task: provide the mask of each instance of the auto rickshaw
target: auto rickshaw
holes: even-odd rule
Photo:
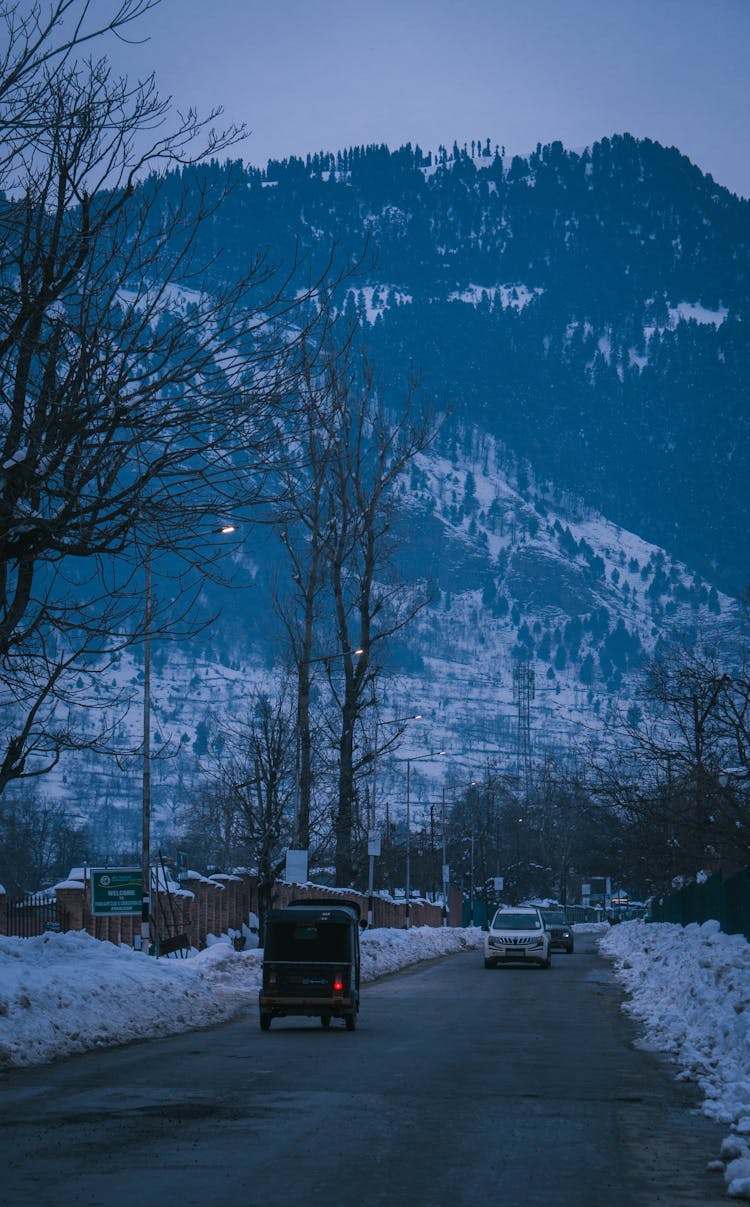
[[[356,903],[319,900],[297,900],[285,908],[270,911],[266,917],[262,985],[259,995],[260,1027],[267,1032],[273,1018],[294,1015],[319,1017],[324,1028],[329,1028],[332,1018],[343,1018],[347,1030],[355,1030],[360,998],[360,910]]]

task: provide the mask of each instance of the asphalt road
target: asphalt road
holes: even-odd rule
[[[550,971],[519,967],[485,971],[479,951],[441,959],[364,987],[358,1030],[349,1032],[335,1022],[327,1032],[314,1019],[279,1020],[261,1034],[255,1009],[239,1021],[200,1032],[88,1054],[41,1068],[0,1074],[0,1203],[9,1207],[60,1207],[70,1201],[81,1207],[259,1207],[287,1203],[348,1207],[437,1207],[494,1203],[507,1207],[680,1207],[726,1203],[721,1175],[705,1172],[725,1131],[697,1113],[695,1093],[662,1058],[634,1046],[638,1031],[620,1010],[622,995],[588,936],[579,936],[576,954],[555,953]]]

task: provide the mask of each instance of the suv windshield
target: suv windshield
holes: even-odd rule
[[[543,915],[544,920],[547,925],[566,925],[566,921],[565,917],[562,913],[546,912]]]
[[[492,930],[532,930],[541,929],[541,922],[538,914],[524,913],[502,912],[496,914],[492,924]]]

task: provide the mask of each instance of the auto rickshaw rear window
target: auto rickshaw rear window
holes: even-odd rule
[[[351,959],[350,937],[351,931],[349,926],[338,923],[324,923],[315,925],[307,923],[272,923],[269,928],[264,958],[282,961],[311,961],[326,962],[347,961]]]

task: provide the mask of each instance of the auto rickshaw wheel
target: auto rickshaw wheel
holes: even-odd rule
[[[322,1015],[320,1020],[323,1028],[328,1029],[331,1023],[331,1015]]]
[[[353,1031],[356,1027],[356,1012],[351,1012],[353,1013],[345,1015],[345,1026],[348,1031]]]
[[[270,1030],[271,1020],[271,1014],[267,1012],[260,1012],[260,1026],[261,1030],[266,1031]]]

